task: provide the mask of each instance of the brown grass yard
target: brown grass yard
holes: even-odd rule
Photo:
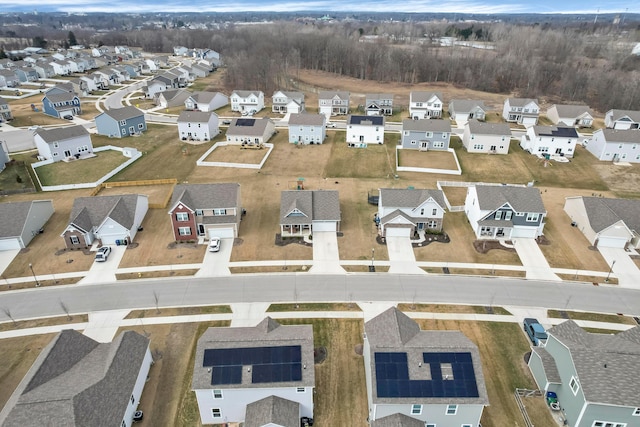
[[[147,195],[150,204],[160,204],[165,202],[168,198],[170,199],[174,186],[170,184],[147,185],[141,186],[112,187],[108,187],[110,183],[106,183],[107,187],[101,189],[97,195],[100,196],[114,195],[131,194],[138,194]]]
[[[418,312],[443,313],[458,313],[481,314],[488,314],[486,308],[483,306],[461,305],[439,304],[407,303],[401,303],[396,306],[400,311],[411,312],[415,311]],[[495,306],[491,308],[493,309],[495,315],[510,315],[512,314],[502,307],[498,306]]]
[[[157,309],[135,310],[131,311],[124,319],[146,318],[189,315],[212,314],[225,314],[232,313],[231,307],[228,305],[216,305],[214,306],[177,307],[161,308]]]
[[[395,173],[395,136],[385,134],[385,144],[370,144],[365,148],[349,148],[345,141],[345,132],[336,133],[336,138],[332,148],[331,156],[325,170],[325,177],[366,178],[379,178],[392,177]]]
[[[423,151],[402,149],[404,150],[398,150],[398,160],[399,166],[412,167],[433,168],[437,169],[454,170],[458,168],[453,154],[447,151]]]
[[[640,198],[640,164],[622,165],[609,162],[598,162],[593,166],[597,172],[606,183],[616,197],[627,198]]]
[[[30,176],[28,162],[11,162],[13,163],[8,163],[4,171],[0,175],[0,191],[21,190],[26,189],[35,188]],[[21,182],[18,182],[18,175],[20,178]]]
[[[88,120],[92,120],[100,113],[96,107],[95,103],[96,99],[91,99],[89,100],[83,100],[81,103],[82,114],[78,117]]]
[[[39,167],[35,169],[42,184],[45,186],[94,182],[102,177],[123,163],[130,159],[124,156],[121,152],[113,150],[109,150],[96,153],[94,157],[66,162],[60,161]]]
[[[81,314],[79,315],[75,315],[33,319],[13,322],[6,322],[0,323],[0,331],[7,331],[19,329],[27,329],[45,326],[64,325],[75,323],[84,323],[88,321],[88,314]]]
[[[468,189],[465,187],[457,187],[443,186],[442,190],[447,198],[451,206],[462,206],[464,205]]]
[[[615,323],[630,325],[637,325],[634,319],[628,316],[608,314],[584,312],[568,311],[563,311],[570,319],[577,320],[594,321],[598,322]],[[564,318],[559,310],[547,310],[548,317],[553,318]]]
[[[204,161],[211,162],[237,163],[252,164],[259,164],[268,152],[268,148],[258,149],[244,149],[239,146],[241,145],[229,145],[225,146],[219,146],[206,157]]]

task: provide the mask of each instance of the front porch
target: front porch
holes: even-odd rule
[[[282,237],[303,237],[308,236],[312,234],[312,228],[311,224],[281,224],[281,233],[280,233]]]
[[[479,239],[494,240],[510,240],[512,233],[513,229],[511,227],[497,226],[481,226],[480,231],[478,237]]]

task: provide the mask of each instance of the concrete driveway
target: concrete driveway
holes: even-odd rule
[[[11,126],[4,124],[0,129],[0,140],[6,141],[6,147],[10,153],[18,152],[35,149],[36,147],[33,138],[33,131],[25,129],[9,127]]]
[[[204,277],[227,276],[231,275],[229,268],[229,263],[234,241],[234,238],[222,238],[219,252],[214,252],[206,251],[201,268],[196,272],[195,277]]]
[[[412,245],[409,237],[386,237],[387,248],[389,256],[390,264],[389,273],[400,274],[428,274],[417,265]]]
[[[629,256],[637,252],[628,252],[620,248],[614,248],[598,247],[599,250],[609,266],[613,266],[612,272],[618,280],[619,287],[621,286],[640,289],[640,272],[635,263]]]
[[[111,252],[106,262],[96,262],[94,261],[86,276],[77,283],[81,284],[96,284],[108,282],[112,282],[116,280],[116,272],[125,253],[127,246],[108,245],[111,247]]]
[[[346,274],[345,270],[340,265],[339,252],[336,232],[332,231],[317,231],[313,233],[313,264],[310,270],[310,272],[317,274]]]
[[[562,281],[557,275],[553,273],[547,261],[535,240],[531,238],[514,238],[513,240],[514,246],[523,265],[525,267],[527,279],[533,279],[557,281]]]

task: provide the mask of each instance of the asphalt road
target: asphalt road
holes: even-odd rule
[[[420,276],[385,274],[314,275],[309,273],[260,275],[237,275],[215,278],[181,278],[122,281],[106,285],[70,285],[26,290],[0,292],[0,320],[8,320],[7,308],[14,319],[64,315],[63,305],[73,314],[117,309],[154,308],[157,296],[159,307],[258,302],[395,301],[400,302],[418,302],[535,307],[640,315],[640,291],[615,287],[515,279],[446,276],[434,275]]]

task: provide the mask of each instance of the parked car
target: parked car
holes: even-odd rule
[[[222,119],[222,124],[225,125],[229,125],[231,124],[231,120],[229,119],[224,119],[223,121]]]
[[[331,122],[327,122],[326,125],[327,128],[336,128],[336,123]]]
[[[220,250],[221,244],[221,239],[218,237],[211,237],[209,244],[209,251],[212,252],[217,252]]]
[[[67,120],[72,120],[75,118],[71,115],[65,115],[63,118]]]
[[[95,261],[98,262],[103,262],[107,261],[109,255],[112,249],[108,246],[104,246],[100,248],[99,248],[95,256]]]
[[[537,319],[533,318],[524,318],[523,324],[524,330],[527,334],[532,343],[536,346],[540,345],[540,343],[546,341],[548,337],[546,332],[543,326],[539,323]]]

